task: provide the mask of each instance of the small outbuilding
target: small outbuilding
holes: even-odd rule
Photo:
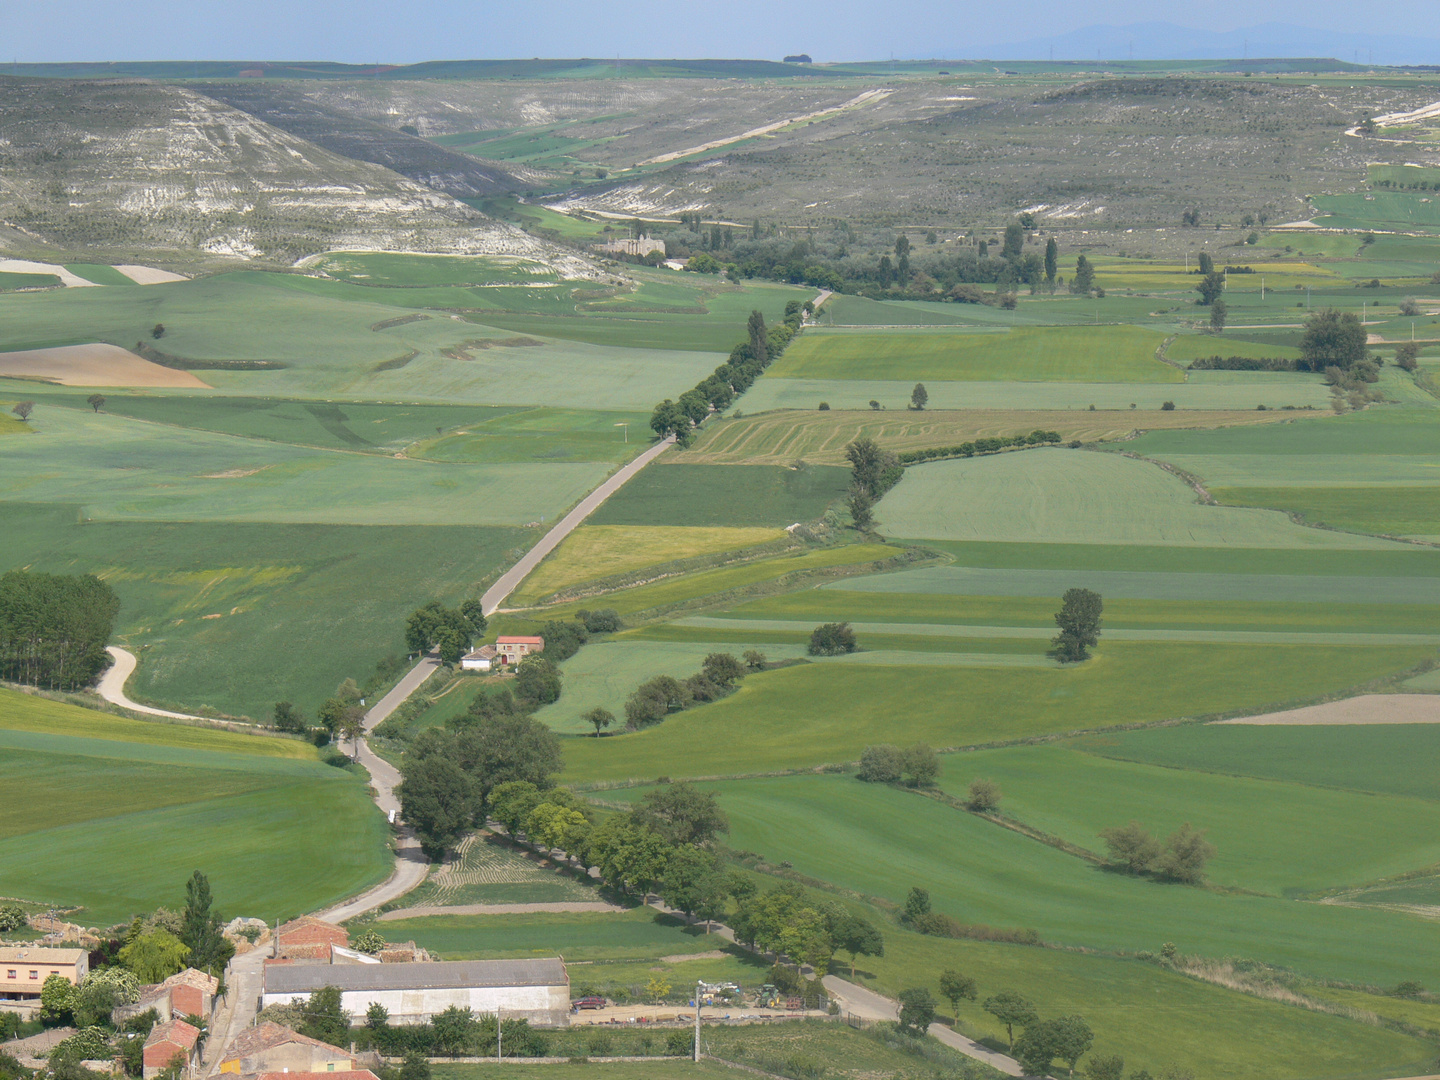
[[[272,1021],[265,1021],[244,1031],[234,1039],[219,1065],[219,1073],[250,1077],[265,1073],[324,1073],[328,1075],[345,1074],[355,1069],[356,1061],[353,1053],[305,1036]],[[347,969],[321,965],[309,969],[324,972]],[[267,982],[270,970],[300,970],[300,966],[267,969]]]
[[[536,1026],[568,1026],[570,999],[568,971],[559,957],[543,959],[397,963],[366,965],[268,965],[261,1006],[306,1001],[312,993],[329,985],[341,990],[341,1008],[354,1016],[364,1016],[372,1004],[385,1007],[393,1024],[420,1024],[452,1006],[473,1011],[527,1019]]]
[[[306,915],[292,920],[280,926],[276,935],[274,956],[281,959],[330,961],[332,947],[349,948],[349,932],[339,925]]]
[[[210,1014],[218,987],[218,980],[195,968],[188,968],[157,984],[141,986],[139,999],[135,1003],[118,1006],[112,1011],[112,1022],[118,1025],[151,1009],[155,1010],[161,1022],[192,1015],[206,1016]]]
[[[473,670],[487,672],[491,670],[498,652],[494,646],[485,645],[461,657],[461,668],[465,670]]]
[[[142,1052],[143,1080],[150,1080],[178,1062],[183,1067],[188,1069],[195,1062],[200,1030],[180,1018],[157,1023],[151,1030],[145,1041]]]

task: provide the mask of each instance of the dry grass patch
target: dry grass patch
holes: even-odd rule
[[[851,411],[805,412],[786,410],[708,423],[696,446],[684,454],[685,463],[788,465],[799,459],[816,464],[845,464],[844,446],[864,434],[888,449],[899,451],[963,442],[977,438],[1027,433],[1037,428],[1058,431],[1064,440],[1096,441],[1123,438],[1140,431],[1185,428],[1212,428],[1272,422],[1294,418],[1295,412],[1219,410],[958,410],[925,412]]]

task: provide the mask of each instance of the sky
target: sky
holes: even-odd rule
[[[406,64],[428,60],[533,57],[712,57],[775,58],[804,51],[818,62],[868,59],[984,56],[988,46],[1061,34],[1095,25],[1161,20],[1208,31],[1230,31],[1270,21],[1339,32],[1374,32],[1440,39],[1440,2],[1430,0],[1188,0],[1182,5],[1130,0],[815,0],[44,0],[36,3],[0,3],[0,62],[244,59]]]

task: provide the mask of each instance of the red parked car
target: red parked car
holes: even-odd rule
[[[603,1009],[606,1005],[606,1000],[598,996],[587,996],[579,999],[572,1003],[572,1008],[577,1010],[598,1009]]]

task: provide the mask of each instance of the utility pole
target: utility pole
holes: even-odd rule
[[[1265,277],[1262,273],[1262,281],[1261,296],[1262,302],[1265,298],[1266,291],[1265,286]]]
[[[503,1029],[500,1009],[497,1005],[496,1017],[497,1025],[497,1063],[501,1062],[503,1058]]]
[[[706,984],[702,981],[698,981],[695,993],[695,1034],[693,1060],[698,1063],[700,1059],[701,1019],[701,996]]]

